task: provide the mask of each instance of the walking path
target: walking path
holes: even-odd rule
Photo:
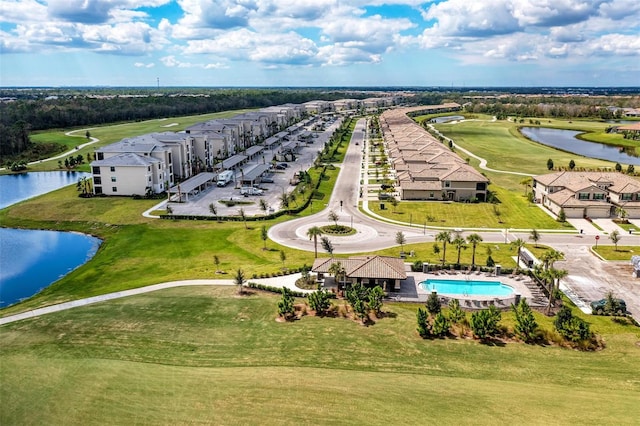
[[[222,286],[230,286],[235,285],[233,279],[200,279],[196,280],[187,280],[167,282],[157,284],[133,289],[120,291],[58,304],[54,305],[0,318],[0,325],[7,324],[26,319],[88,305],[156,291],[170,288],[192,286],[209,286],[213,285]],[[281,288],[284,287],[304,293],[313,292],[310,290],[304,290],[295,286],[296,280],[301,277],[300,273],[278,277],[249,280],[253,282]]]

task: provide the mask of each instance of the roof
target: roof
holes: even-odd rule
[[[261,146],[255,145],[246,149],[245,154],[249,157],[261,152],[264,148]]]
[[[204,184],[204,183],[212,181],[216,178],[216,174],[208,172],[204,172],[196,175],[170,188],[170,193],[188,193]]]
[[[333,263],[339,263],[344,267],[346,276],[350,278],[392,279],[406,279],[407,277],[403,259],[384,256],[355,256],[347,259],[327,258],[315,259],[312,269],[313,272],[327,273]]]
[[[152,157],[143,156],[133,153],[122,153],[106,159],[94,161],[90,163],[91,166],[102,167],[106,166],[135,167],[146,167],[155,163],[160,163],[160,160]]]
[[[550,186],[566,188],[576,191],[591,185],[597,185],[606,186],[609,191],[617,193],[628,192],[635,192],[640,191],[640,181],[630,176],[617,172],[578,171],[562,171],[533,177],[534,180],[546,186]]]
[[[265,164],[259,164],[243,172],[242,180],[245,181],[252,181],[254,180],[268,170],[269,170],[270,166],[271,165]]]
[[[228,169],[233,167],[246,160],[248,157],[244,155],[238,154],[237,154],[222,160],[219,164],[221,168],[223,168]]]

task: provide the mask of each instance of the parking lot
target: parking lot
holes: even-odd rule
[[[241,207],[247,216],[265,215],[265,211],[261,208],[259,199],[263,199],[269,207],[267,214],[281,209],[281,198],[283,193],[292,191],[295,187],[291,183],[297,173],[311,168],[318,153],[329,139],[334,131],[342,123],[339,118],[322,132],[312,132],[318,137],[313,137],[310,143],[302,145],[298,150],[295,161],[289,162],[280,161],[275,164],[284,164],[288,166],[283,168],[272,167],[265,175],[267,181],[273,180],[273,182],[262,182],[257,187],[262,190],[262,195],[242,195],[240,183],[244,171],[248,172],[259,164],[268,164],[274,156],[280,153],[280,146],[264,150],[263,154],[254,160],[243,165],[241,170],[235,171],[232,181],[223,187],[218,187],[214,181],[211,186],[195,195],[189,195],[188,200],[180,203],[174,202],[168,204],[175,215],[190,215],[211,216],[209,205],[213,204],[216,208],[218,216],[238,216]],[[237,200],[251,204],[237,204],[230,207],[220,202],[222,200]]]

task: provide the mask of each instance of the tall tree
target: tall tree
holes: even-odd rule
[[[512,304],[511,307],[515,317],[515,324],[514,328],[515,332],[524,342],[529,343],[535,340],[538,326],[530,306],[526,303],[526,298],[522,298],[517,305]]]
[[[341,279],[345,273],[345,269],[344,268],[340,262],[335,262],[333,263],[332,263],[328,270],[329,274],[334,276],[335,281],[340,284]]]
[[[211,214],[217,219],[217,209],[214,203],[210,203],[208,207]]]
[[[219,265],[220,267],[220,260],[217,254],[213,256],[213,261],[216,268],[215,274],[220,272]]]
[[[284,269],[285,267],[286,255],[284,251],[282,250],[280,250],[279,256],[283,266]]]
[[[238,211],[239,216],[241,217],[244,223],[245,229],[249,229],[248,228],[246,221],[246,215],[245,211],[241,206]]]
[[[334,249],[333,245],[331,241],[328,237],[324,236],[321,239],[321,244],[323,248],[326,252],[330,254],[331,257],[333,257],[333,253]]]
[[[319,227],[315,226],[313,226],[307,230],[307,235],[311,241],[311,239],[313,239],[314,245],[314,250],[315,258],[319,257],[318,256],[317,245],[318,247],[318,236],[322,235],[322,231]]]
[[[457,259],[456,264],[460,266],[460,262],[461,252],[462,250],[467,248],[466,241],[462,236],[458,233],[454,239],[453,238],[452,244],[456,247],[457,251]]]
[[[338,227],[338,223],[339,217],[332,209],[328,214],[327,218],[328,218],[329,221],[333,221],[335,225],[335,229],[336,228]]]
[[[615,230],[609,234],[609,236],[610,240],[614,243],[615,249],[615,251],[618,251],[618,244],[621,239],[621,238],[620,234],[618,230]]]
[[[259,206],[260,208],[266,216],[266,214],[269,208],[270,207],[268,202],[263,198],[260,198],[259,201]]]
[[[401,245],[401,251],[404,252],[404,245],[406,242],[406,238],[403,232],[402,231],[398,231],[396,234],[395,240],[396,244]]]
[[[443,246],[443,250],[442,265],[444,267],[446,260],[446,247],[448,243],[451,243],[451,240],[452,236],[450,231],[441,231],[435,236],[436,241],[442,242]]]
[[[475,259],[476,249],[479,244],[483,241],[482,237],[479,234],[475,233],[471,233],[467,238],[467,240],[472,247],[472,267],[475,267]]]
[[[267,250],[266,243],[266,242],[268,238],[268,231],[266,226],[264,224],[261,228],[261,238],[263,241],[264,247],[263,245],[263,250]]]
[[[243,286],[246,281],[244,271],[240,268],[238,268],[235,275],[234,279],[234,283],[238,286],[238,294],[243,294]]]
[[[519,271],[520,263],[522,248],[526,245],[525,241],[520,238],[517,239],[511,242],[511,246],[516,248],[517,250],[516,273]]]
[[[524,177],[520,182],[520,184],[524,186],[524,194],[526,198],[528,191],[528,189],[532,183],[532,177]]]
[[[536,229],[532,229],[529,236],[529,239],[534,242],[536,249],[538,246],[537,242],[541,239],[541,235]]]

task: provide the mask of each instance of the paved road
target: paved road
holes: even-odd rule
[[[367,160],[362,163],[362,152],[366,119],[360,119],[357,124],[332,196],[326,208],[313,215],[275,225],[269,231],[269,236],[273,241],[289,247],[310,251],[314,250],[313,242],[306,237],[306,232],[311,226],[331,224],[327,219],[330,209],[338,213],[343,224],[351,223],[358,232],[352,236],[331,238],[336,253],[355,253],[368,252],[396,246],[395,237],[399,230],[405,234],[408,243],[432,242],[439,229],[416,226],[410,227],[405,223],[373,219],[374,214],[368,210],[367,186],[361,188],[358,183],[366,171]],[[565,254],[565,260],[557,263],[557,267],[569,270],[569,275],[564,281],[563,287],[579,305],[581,300],[588,302],[601,298],[610,290],[627,301],[628,309],[636,316],[640,315],[640,279],[631,278],[631,267],[629,262],[604,262],[590,252],[590,248],[595,242],[596,228],[590,226],[589,231],[582,234],[577,232],[566,234],[541,230],[542,238],[539,243],[551,246]],[[504,243],[520,238],[528,242],[530,230],[473,230],[482,236],[485,242]],[[624,235],[621,244],[640,247],[640,235]],[[362,213],[357,207],[360,188],[363,192],[363,209],[367,214]],[[604,233],[600,238],[600,243],[610,243]]]

